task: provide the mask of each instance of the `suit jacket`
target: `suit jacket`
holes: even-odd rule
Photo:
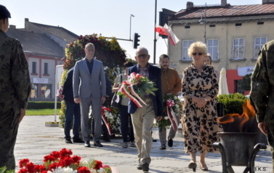
[[[149,69],[149,80],[154,82],[155,86],[158,90],[154,92],[156,94],[154,95],[150,94],[149,97],[152,99],[155,116],[162,116],[163,110],[162,90],[161,87],[161,69],[155,66],[153,66],[149,64],[148,71]],[[130,100],[129,102],[128,111],[128,112],[132,114],[136,111],[138,107]],[[139,70],[139,66],[135,65],[129,68],[128,74],[131,74],[133,72],[139,73],[140,69]]]
[[[72,68],[68,71],[66,80],[65,80],[63,88],[62,95],[64,95],[64,100],[74,103],[73,88],[72,83],[73,75],[74,67]]]
[[[78,97],[83,98],[88,98],[91,96],[95,98],[99,98],[103,96],[106,96],[106,84],[105,75],[102,62],[97,60],[94,57],[93,62],[93,68],[91,74],[90,73],[85,58],[83,58],[83,59],[76,62],[74,71],[73,76],[73,92],[74,98]]]

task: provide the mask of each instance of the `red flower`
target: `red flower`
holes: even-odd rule
[[[79,172],[77,173],[91,173],[89,169],[86,167],[79,167],[77,171]]]
[[[102,166],[102,162],[97,160],[95,160],[95,162],[94,169],[99,170]]]
[[[56,151],[54,151],[49,154],[52,156],[56,159],[60,157],[60,152]]]
[[[51,162],[55,161],[57,158],[52,155],[46,155],[48,156],[44,156],[44,162],[50,161]]]
[[[19,161],[19,167],[22,168],[25,166],[29,163],[29,159],[23,159]]]
[[[72,155],[72,151],[68,149],[63,148],[60,152],[60,157],[61,159],[67,156],[68,156]]]
[[[50,164],[48,169],[51,170],[57,169],[56,168],[60,165],[59,164],[55,162],[56,163],[52,163]]]

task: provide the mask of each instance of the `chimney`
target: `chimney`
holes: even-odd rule
[[[262,4],[274,4],[274,0],[262,0]]]
[[[227,0],[221,0],[221,6],[226,6],[227,4]]]
[[[187,10],[193,8],[194,6],[193,2],[187,2],[186,6],[187,8]]]
[[[16,25],[9,25],[9,29],[16,29]]]

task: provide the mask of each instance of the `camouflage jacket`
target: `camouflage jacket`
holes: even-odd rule
[[[27,106],[28,98],[30,94],[31,85],[28,67],[28,63],[26,59],[21,45],[19,41],[6,35],[1,29],[0,32],[0,113],[4,113],[12,108],[15,109],[26,108]]]
[[[274,68],[274,40],[272,40],[265,44],[262,48],[260,52],[256,63],[255,68],[251,77],[251,90],[250,97],[253,104],[255,106],[256,112],[257,121],[260,122],[274,123]]]

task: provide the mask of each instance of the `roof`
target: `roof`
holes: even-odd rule
[[[274,14],[274,4],[268,4],[248,5],[237,5],[235,6],[228,4],[225,6],[202,6],[204,7],[199,6],[195,6],[192,8],[188,9],[184,9],[175,14],[171,20],[189,19],[196,18],[201,18],[201,15],[202,17],[205,11],[206,13],[206,18],[227,17],[245,16],[256,15],[265,15]]]
[[[9,35],[11,37],[18,39],[21,43],[23,47],[24,51],[28,51],[33,53],[34,54],[47,56],[60,57],[60,58],[64,57],[64,50],[61,46],[44,34],[34,33],[33,32],[25,31],[21,29],[9,28],[8,32],[7,30],[7,35]]]
[[[77,39],[79,36],[64,28],[63,27],[55,26],[46,25],[37,23],[29,22],[30,23],[37,26],[38,27],[50,33],[51,33],[51,34],[63,39],[69,43],[70,43]]]

